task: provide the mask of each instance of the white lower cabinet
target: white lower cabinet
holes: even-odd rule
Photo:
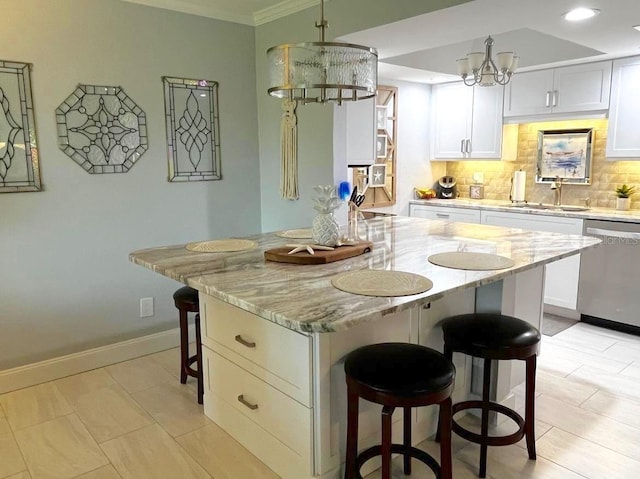
[[[411,204],[409,204],[409,216],[437,220],[442,220],[459,222],[476,223],[480,223],[480,211],[476,209],[452,207],[444,207]]]
[[[505,227],[570,234],[582,234],[583,219],[558,216],[532,214],[525,212],[507,212],[443,206],[434,206],[410,203],[409,208],[409,215],[422,218],[459,222],[478,223]],[[576,310],[580,263],[580,254],[551,263],[545,267],[546,271],[544,302],[550,305],[570,310]]]
[[[576,311],[577,305],[577,298],[580,264],[580,255],[578,254],[546,265],[544,300],[546,304]],[[556,216],[536,215],[524,213],[513,213],[494,211],[481,211],[481,223],[486,224],[507,227],[567,234],[582,234],[583,226],[583,219]]]

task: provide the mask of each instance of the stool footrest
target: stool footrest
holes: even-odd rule
[[[505,415],[514,421],[518,427],[517,431],[509,435],[501,436],[489,436],[485,439],[479,434],[474,433],[461,426],[452,418],[452,430],[461,437],[477,444],[485,444],[489,446],[502,446],[516,443],[522,439],[525,435],[524,426],[525,422],[521,415],[515,411],[503,405],[493,402],[489,402],[489,410],[498,413]],[[481,409],[485,404],[481,401],[478,400],[474,401],[467,401],[458,403],[453,405],[453,415],[461,411],[469,409]]]
[[[441,478],[441,469],[439,463],[430,455],[424,451],[410,446],[408,447],[401,444],[391,444],[391,454],[407,454],[413,458],[420,461],[432,470],[437,478]],[[360,469],[366,462],[374,457],[381,455],[382,447],[380,444],[369,448],[361,452],[356,459],[357,463],[355,479],[364,479],[360,473]]]

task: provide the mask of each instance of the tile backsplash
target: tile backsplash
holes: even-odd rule
[[[591,119],[520,124],[519,129],[517,157],[516,161],[463,161],[445,162],[446,174],[456,177],[458,182],[460,197],[469,197],[469,185],[473,184],[473,173],[479,171],[484,173],[484,198],[508,201],[513,173],[521,169],[527,172],[526,193],[526,201],[549,203],[553,201],[553,192],[548,184],[535,184],[535,169],[537,161],[538,130],[546,130],[582,128],[594,128],[594,141],[592,150],[591,185],[564,185],[562,199],[564,204],[583,205],[583,198],[590,198],[591,206],[615,208],[616,196],[614,191],[615,187],[624,183],[628,185],[637,185],[638,194],[632,196],[631,209],[640,209],[640,161],[607,161],[605,154],[608,119]]]

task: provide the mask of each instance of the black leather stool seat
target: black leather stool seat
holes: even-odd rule
[[[527,322],[514,317],[493,313],[476,313],[456,316],[445,319],[442,325],[446,345],[453,350],[469,355],[483,358],[498,359],[522,359],[538,352],[541,336],[538,330]]]
[[[173,296],[176,307],[179,311],[180,337],[181,360],[180,383],[185,384],[187,380],[187,376],[196,377],[198,385],[198,403],[203,404],[203,399],[204,391],[202,369],[202,358],[201,339],[199,309],[199,297],[198,290],[188,286],[185,286],[174,292]],[[196,354],[189,358],[188,317],[188,312],[197,312],[195,320],[196,342]],[[197,369],[191,367],[195,362]]]
[[[190,312],[199,312],[199,297],[198,290],[188,286],[185,286],[174,292],[173,297],[175,304],[176,308],[180,309],[184,309]]]
[[[419,460],[429,467],[439,479],[452,479],[451,439],[452,395],[455,375],[455,369],[451,361],[437,351],[418,345],[406,343],[382,343],[361,347],[348,354],[345,363],[348,403],[347,445],[345,471],[345,479],[361,479],[360,469],[365,462],[376,456],[382,456],[382,479],[390,479],[391,453],[403,455],[405,475],[411,474],[411,458]],[[440,464],[430,454],[411,446],[411,408],[436,404],[440,406],[440,431],[441,441]],[[357,453],[359,402],[360,398],[382,405],[382,443]],[[403,444],[391,444],[392,415],[396,407],[403,408],[403,421],[404,425]]]
[[[448,387],[453,382],[455,375],[455,370],[451,362],[439,352],[419,345],[400,343],[383,343],[362,347],[349,354],[345,363],[345,373],[354,380],[365,385],[369,388],[380,393],[386,393],[404,397],[417,396],[439,391]]]
[[[483,359],[483,385],[482,400],[469,400],[453,404],[453,414],[470,409],[480,408],[481,412],[481,432],[478,434],[462,427],[454,418],[452,422],[452,430],[463,438],[480,445],[479,477],[486,478],[488,446],[503,446],[513,444],[525,437],[529,459],[536,460],[534,423],[535,419],[535,377],[537,357],[540,347],[541,335],[537,329],[521,319],[496,313],[476,313],[449,317],[442,322],[445,357],[452,359],[454,351]],[[491,378],[492,364],[493,360],[523,360],[526,364],[525,417],[505,406],[491,400]],[[489,436],[489,416],[490,412],[502,414],[513,420],[518,428],[514,433],[503,436]]]

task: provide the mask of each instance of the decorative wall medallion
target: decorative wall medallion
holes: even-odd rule
[[[221,160],[218,103],[218,83],[213,81],[163,77],[165,100],[165,109],[169,162],[169,181],[197,181],[221,179]]]
[[[0,192],[40,191],[41,185],[38,152],[37,148],[30,75],[30,64],[6,61],[0,61]]]
[[[126,94],[121,87],[80,85],[58,108],[56,114],[58,128],[59,146],[63,151],[89,173],[126,173],[148,148],[146,120],[145,114]]]

